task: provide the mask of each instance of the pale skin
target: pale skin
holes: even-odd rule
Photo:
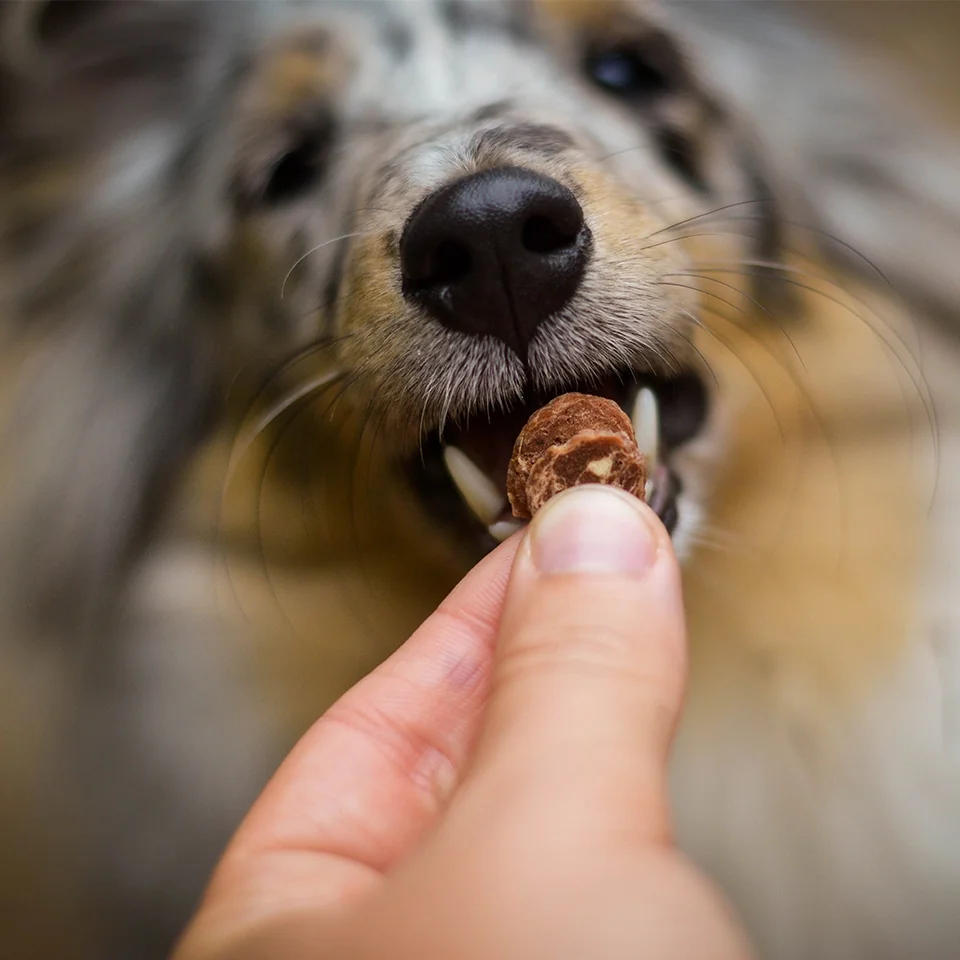
[[[283,764],[232,840],[174,960],[315,960],[326,956],[354,960],[639,960],[743,960],[753,955],[737,920],[717,891],[673,846],[666,792],[666,765],[683,700],[686,654],[679,572],[668,535],[652,511],[625,493],[594,487],[564,493],[543,508],[528,528],[484,559],[398,652],[348,693],[312,727]]]

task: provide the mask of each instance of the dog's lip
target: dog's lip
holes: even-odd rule
[[[631,417],[640,447],[647,459],[649,474],[646,499],[671,532],[678,519],[679,478],[670,466],[670,456],[674,448],[700,431],[706,413],[705,396],[700,379],[694,375],[662,377],[632,373],[628,376],[614,375],[588,385],[574,385],[548,393],[536,391],[507,411],[488,415],[476,415],[464,424],[449,425],[439,439],[446,473],[472,515],[493,541],[502,541],[524,525],[513,517],[506,496],[506,474],[514,443],[529,416],[542,405],[561,393],[574,389],[615,400]]]

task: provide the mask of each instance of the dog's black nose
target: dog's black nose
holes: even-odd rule
[[[568,303],[580,285],[589,256],[591,239],[581,207],[573,193],[559,182],[526,169],[506,167],[479,172],[449,185],[423,201],[408,220],[399,244],[404,294],[419,303],[449,329],[472,334],[493,336],[507,343],[523,360],[538,325]]]

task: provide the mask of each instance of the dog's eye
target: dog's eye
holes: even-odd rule
[[[652,62],[644,52],[633,47],[614,47],[590,52],[587,56],[585,66],[588,74],[598,86],[618,96],[631,99],[652,99],[668,93],[673,86],[671,78],[663,67]]]
[[[261,196],[262,202],[267,205],[278,205],[293,199],[315,185],[323,174],[329,142],[329,134],[325,131],[304,136],[275,162],[265,182]]]

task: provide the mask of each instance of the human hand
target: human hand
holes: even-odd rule
[[[595,486],[577,488],[552,500],[526,529],[483,560],[399,651],[344,696],[306,734],[265,790],[230,845],[174,960],[313,960],[317,958],[449,960],[661,959],[738,960],[752,955],[740,929],[717,892],[672,845],[666,793],[666,761],[680,711],[685,675],[685,640],[679,574],[667,533],[649,508],[617,490]]]

